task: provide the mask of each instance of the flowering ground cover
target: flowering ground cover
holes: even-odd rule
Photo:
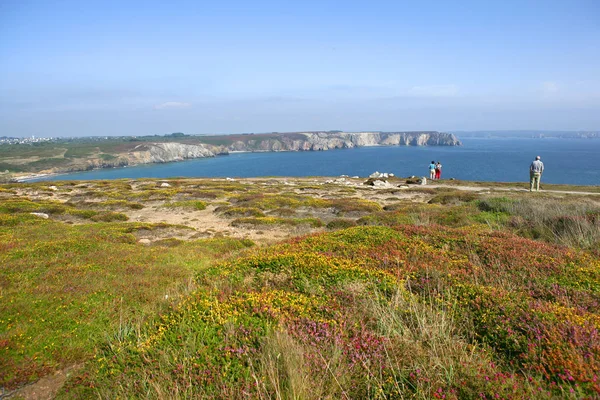
[[[147,224],[97,223],[72,226],[22,213],[0,213],[0,387],[11,389],[65,367],[82,362],[92,357],[98,344],[121,336],[153,319],[188,290],[188,282],[193,273],[225,254],[248,246],[251,242],[223,238],[187,242],[166,252],[162,246],[145,247],[138,243],[132,232],[141,229],[162,229],[166,226]]]
[[[401,225],[394,227],[356,227],[331,233],[314,235],[256,251],[250,255],[215,266],[197,275],[198,289],[158,323],[141,332],[133,332],[117,344],[100,352],[89,371],[65,389],[65,398],[99,393],[101,397],[159,397],[169,394],[175,397],[256,398],[286,397],[295,398],[484,398],[595,397],[600,395],[598,376],[600,369],[600,260],[591,254],[479,228],[460,229]]]
[[[565,198],[548,194],[535,198],[517,193],[466,193],[453,189],[375,189],[310,182],[175,180],[72,182],[0,186],[0,394],[67,368],[73,371],[57,398],[414,398],[418,399],[509,398],[600,398],[600,342],[600,208],[596,197]],[[274,245],[263,241],[259,247],[243,237],[250,229],[265,230],[289,229],[287,239]],[[217,220],[237,237],[202,227]],[[177,223],[157,222],[170,215]],[[154,215],[154,222],[141,222]]]

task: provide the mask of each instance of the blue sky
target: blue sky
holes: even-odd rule
[[[0,4],[0,136],[65,136],[162,134],[180,131],[191,134],[317,130],[503,130],[507,129],[600,130],[600,1],[525,1],[289,1],[146,1],[2,0]]]

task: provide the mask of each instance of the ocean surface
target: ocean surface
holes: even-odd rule
[[[238,153],[222,156],[163,164],[153,164],[133,167],[97,170],[85,172],[47,177],[39,180],[89,180],[133,178],[206,177],[248,177],[281,176],[297,177],[306,176],[337,176],[344,175],[366,177],[375,171],[393,173],[397,176],[428,176],[428,164],[433,160],[442,162],[442,179],[454,178],[462,180],[512,182],[529,181],[529,165],[536,155],[540,155],[546,167],[541,182],[563,184],[600,185],[600,139],[531,139],[463,138],[461,147],[432,146],[428,147],[406,147],[402,146],[370,147],[326,151],[261,153]]]

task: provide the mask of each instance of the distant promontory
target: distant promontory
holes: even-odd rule
[[[187,135],[179,133],[162,136],[83,138],[62,139],[38,144],[39,154],[30,145],[18,144],[0,146],[0,163],[2,168],[10,173],[21,175],[28,173],[62,173],[104,168],[131,166],[143,164],[172,162],[198,158],[226,155],[233,152],[324,151],[334,149],[348,149],[356,147],[377,146],[458,146],[462,144],[454,134],[434,131],[386,132],[365,132],[318,131],[306,132],[212,135]]]

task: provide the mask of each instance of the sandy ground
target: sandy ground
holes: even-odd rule
[[[214,210],[219,206],[212,204],[209,199],[209,206],[203,211],[162,207],[165,201],[144,202],[145,207],[140,210],[116,210],[127,215],[130,222],[165,223],[182,227],[175,228],[141,231],[135,233],[141,243],[149,244],[158,240],[172,238],[187,240],[222,236],[249,239],[261,245],[270,244],[295,236],[320,231],[326,229],[303,226],[270,225],[266,226],[232,226],[232,222],[235,218],[225,216]],[[452,185],[441,183],[431,183],[427,185],[401,185],[397,183],[379,187],[364,185],[365,179],[355,178],[259,178],[235,179],[253,189],[276,187],[279,191],[291,192],[300,195],[318,198],[357,198],[377,202],[383,207],[400,201],[427,202],[433,195],[430,189],[443,188],[484,193],[501,192],[528,193],[525,183],[520,186],[511,188],[487,186]],[[76,197],[84,196],[95,185],[92,181],[66,191],[56,188],[52,182],[48,182],[48,190],[33,189],[25,185],[17,190],[18,195],[36,199],[58,200],[64,202]],[[316,217],[326,223],[338,217],[332,210],[297,210],[297,217]],[[593,199],[600,198],[600,193],[573,191],[544,190],[543,193],[552,194],[561,197],[572,195],[586,195]],[[132,184],[134,192],[139,187],[150,182],[136,181]],[[94,197],[84,199],[88,202],[101,201],[106,199]],[[85,221],[66,218],[68,223],[87,223]],[[341,217],[357,219],[362,215],[344,215]],[[215,182],[226,182],[226,179],[214,179],[206,181]],[[156,180],[150,184],[157,185]]]

